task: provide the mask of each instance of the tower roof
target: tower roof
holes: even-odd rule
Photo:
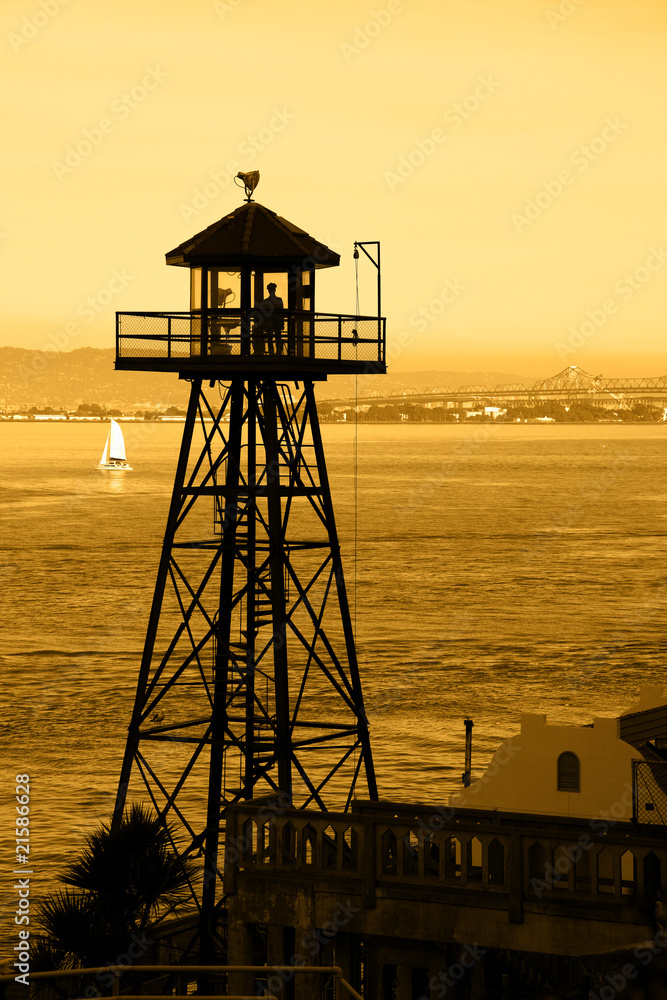
[[[263,265],[300,264],[306,261],[314,267],[319,268],[338,265],[341,257],[297,226],[256,202],[249,202],[238,208],[166,254],[166,263],[171,265],[190,266],[237,265],[241,263],[254,263]]]

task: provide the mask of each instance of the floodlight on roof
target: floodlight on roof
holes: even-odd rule
[[[245,187],[246,199],[249,203],[252,199],[252,195],[259,182],[260,174],[258,170],[247,172],[239,172],[235,178],[235,183],[239,178]]]

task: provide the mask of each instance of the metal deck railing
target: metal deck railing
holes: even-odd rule
[[[30,980],[85,979],[110,974],[114,977],[112,995],[121,997],[125,1000],[143,1000],[146,996],[154,1000],[179,1000],[193,995],[187,992],[152,993],[156,985],[155,981],[149,984],[149,992],[124,994],[120,987],[122,974],[143,975],[158,973],[165,978],[177,975],[192,982],[198,979],[212,980],[216,977],[245,973],[262,976],[276,975],[288,982],[294,974],[324,975],[334,977],[336,1000],[342,1000],[346,997],[351,997],[355,1000],[362,1000],[361,996],[344,978],[343,970],[336,966],[274,965],[228,965],[109,965],[98,968],[77,968],[28,973]],[[197,1000],[256,1000],[258,994],[244,995],[220,993],[203,994],[197,993]],[[0,975],[0,985],[13,983],[13,975]],[[265,1000],[279,1000],[268,991],[260,995]]]
[[[279,357],[299,361],[367,362],[384,364],[386,352],[386,322],[385,318],[286,310],[269,315],[259,310],[211,310],[205,313],[189,312],[136,312],[116,314],[116,349],[118,358],[172,359],[199,362],[205,359],[221,360],[225,357],[265,358],[275,363]]]

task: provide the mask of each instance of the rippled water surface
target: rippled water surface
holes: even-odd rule
[[[323,433],[356,627],[360,662],[381,794],[391,798],[441,800],[460,785],[465,715],[475,719],[473,769],[479,774],[502,738],[518,730],[521,711],[546,711],[550,721],[587,722],[595,715],[615,715],[635,700],[641,684],[663,681],[667,506],[666,427],[658,425],[445,426],[359,425],[355,561],[354,427],[324,424]],[[1,729],[3,826],[0,842],[3,876],[0,928],[12,921],[14,774],[31,774],[31,862],[38,891],[48,888],[61,861],[109,811],[117,781],[180,439],[182,425],[125,425],[126,445],[135,471],[121,476],[94,470],[107,430],[100,424],[0,424],[0,585],[2,589],[1,691],[4,717]]]

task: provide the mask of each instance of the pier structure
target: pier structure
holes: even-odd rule
[[[245,204],[166,254],[168,264],[190,269],[190,309],[184,313],[117,313],[116,369],[172,372],[192,385],[113,818],[119,822],[127,797],[135,791],[149,797],[159,816],[178,827],[180,851],[202,859],[202,884],[192,884],[192,905],[198,910],[198,942],[190,952],[211,962],[225,956],[223,873],[236,851],[229,845],[224,859],[225,824],[231,806],[251,799],[265,801],[265,809],[349,810],[354,796],[378,798],[350,610],[313,385],[332,374],[385,373],[385,319],[375,316],[318,313],[314,299],[319,271],[339,264],[339,255],[290,222],[252,200],[252,183]],[[375,264],[379,288],[379,244],[355,245]]]

